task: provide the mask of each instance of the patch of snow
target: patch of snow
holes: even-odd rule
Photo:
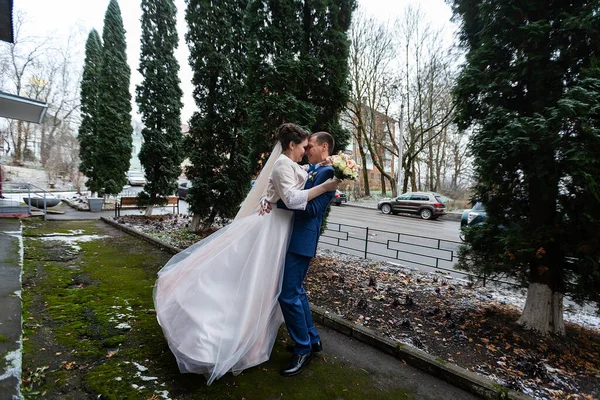
[[[139,370],[134,377],[139,378],[144,381],[151,381],[158,380],[158,377],[147,376],[143,376]]]
[[[165,390],[163,391],[157,391],[153,392],[155,393],[161,397],[162,399],[167,400],[171,400],[169,396],[169,392]]]
[[[60,241],[70,246],[74,251],[78,252],[82,249],[78,244],[92,241],[110,237],[111,236],[105,235],[88,235],[70,236],[62,234],[53,236],[52,234],[39,237],[32,237],[31,239],[37,240],[48,241]]]
[[[114,328],[119,329],[127,330],[132,328],[131,327],[129,324],[125,323],[121,323],[119,324]]]
[[[114,379],[114,380],[119,381],[123,380],[122,379],[122,377],[117,377],[115,378]]]
[[[0,381],[4,380],[11,377],[16,377],[20,382],[21,376],[21,367],[22,363],[21,348],[11,351],[6,354],[4,358],[6,362],[5,372],[0,376]]]
[[[44,234],[44,237],[48,237],[65,236],[76,236],[81,235],[85,232],[82,230],[69,230],[69,233],[50,233]]]
[[[144,372],[148,370],[148,368],[136,362],[133,362],[133,363],[137,368],[140,372]]]

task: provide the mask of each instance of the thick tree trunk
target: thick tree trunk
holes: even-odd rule
[[[362,147],[359,147],[360,157],[361,157],[362,171],[362,176],[364,184],[364,188],[363,193],[364,196],[370,196],[369,177],[368,168],[367,170],[366,154]]]
[[[525,328],[537,331],[544,335],[551,333],[561,335],[565,335],[565,330],[563,316],[563,297],[562,293],[552,291],[550,287],[544,284],[538,283],[530,283],[528,290],[526,302],[521,316],[517,322]]]
[[[22,161],[23,156],[22,152],[23,132],[23,122],[19,120],[17,123],[17,138],[15,147],[14,158],[17,161]]]
[[[406,168],[404,178],[403,185],[401,193],[399,193],[399,195],[407,192],[409,180],[410,180],[411,173],[410,169]]]
[[[153,212],[154,207],[153,205],[149,205],[145,210],[145,217],[151,217]]]
[[[189,231],[195,233],[200,232],[202,229],[202,221],[199,215],[195,214],[194,214],[190,223],[189,227]]]

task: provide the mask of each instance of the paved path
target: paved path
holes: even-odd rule
[[[20,221],[16,219],[8,219],[0,218],[0,358],[0,399],[20,399],[19,385],[21,377],[21,299],[20,295],[21,285],[22,246]]]

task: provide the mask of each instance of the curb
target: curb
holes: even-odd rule
[[[158,239],[120,224],[116,222],[105,217],[100,217],[100,220],[122,231],[131,235],[139,238],[147,242],[156,246],[160,249],[174,255],[182,251],[182,250]]]
[[[89,211],[89,208],[86,206],[81,205],[83,204],[77,204],[68,199],[61,199],[62,201],[63,202],[72,208],[78,211]]]
[[[314,320],[325,326],[371,346],[392,356],[414,367],[422,370],[453,385],[483,398],[493,400],[497,399],[528,400],[533,398],[526,395],[506,388],[486,378],[456,365],[435,357],[414,347],[381,336],[371,329],[348,321],[337,315],[333,314],[321,307],[311,304],[310,305]],[[118,229],[148,242],[173,255],[183,251],[160,240],[117,223],[102,216],[101,220]]]

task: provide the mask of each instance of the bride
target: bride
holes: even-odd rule
[[[308,190],[303,190],[308,173],[296,163],[302,159],[308,144],[309,133],[296,125],[288,123],[279,127],[277,144],[237,215],[234,222],[175,256],[159,271],[154,290],[154,300],[157,318],[171,350],[176,358],[180,371],[203,374],[207,379],[208,385],[231,370],[236,375],[248,368],[268,360],[283,319],[278,302],[283,274],[283,266],[291,230],[293,211],[274,207],[269,214],[258,215],[259,203],[283,201],[289,209],[303,210],[310,200],[326,192],[336,189],[339,183],[331,179]]]

